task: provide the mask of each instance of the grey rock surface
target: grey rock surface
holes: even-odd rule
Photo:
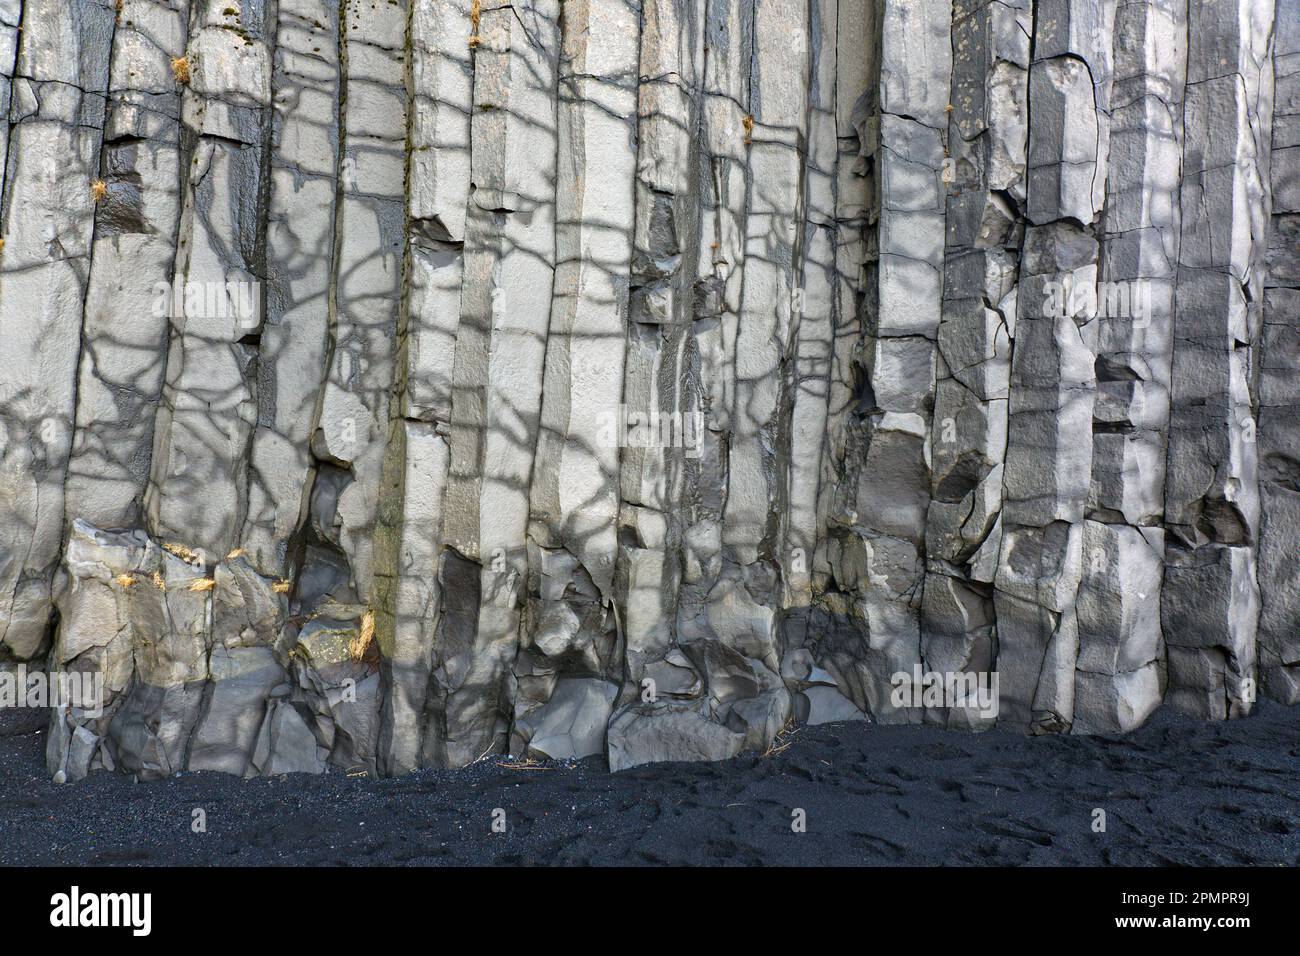
[[[47,761],[60,780],[107,768],[147,779],[199,768],[244,775],[463,766],[493,753],[566,760],[605,752],[614,770],[651,761],[706,760],[772,747],[791,722],[859,721],[1043,733],[1127,733],[1164,705],[1214,720],[1246,715],[1259,695],[1300,702],[1300,0],[702,0],[328,3],[323,0],[0,0],[0,667],[96,675],[103,707],[52,706]]]

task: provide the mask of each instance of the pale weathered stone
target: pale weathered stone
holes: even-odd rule
[[[150,481],[145,496],[146,521],[153,535],[219,556],[236,547],[247,508],[249,474],[246,457],[257,414],[254,392],[257,351],[254,341],[262,323],[261,275],[265,268],[261,250],[266,218],[260,204],[266,170],[264,160],[271,128],[271,49],[274,27],[264,6],[241,24],[242,38],[231,29],[231,17],[219,2],[196,5],[187,50],[191,80],[181,96],[182,120],[187,134],[196,138],[182,182],[182,209],[169,315],[171,327],[166,376],[155,429]],[[230,243],[231,236],[249,236],[249,242]]]
[[[1125,733],[1166,705],[1216,719],[1248,713],[1258,693],[1300,701],[1300,372],[1300,36],[1294,0],[706,0],[324,3],[0,0],[0,665],[103,677],[103,707],[55,704],[46,757],[60,781],[108,768],[150,779],[198,768],[248,775],[334,771],[392,774],[504,755],[569,761],[607,754],[611,767],[779,750],[790,722],[913,722],[966,731]]]
[[[0,647],[7,658],[32,659],[45,647],[51,606],[51,578],[61,550],[64,518],[64,484],[75,422],[77,367],[95,214],[92,183],[97,180],[105,114],[114,13],[111,5],[88,0],[33,0],[24,4],[10,98],[2,257],[0,261],[0,398]]]
[[[339,136],[336,128],[339,92],[336,8],[319,0],[285,0],[278,5],[271,90],[273,110],[266,236],[266,309],[258,354],[258,418],[249,453],[248,506],[240,540],[256,567],[268,574],[285,575],[289,572],[291,539],[305,521],[303,488],[310,484],[312,473],[310,442],[318,423],[318,411],[326,369],[336,228],[336,200]]]
[[[98,210],[82,331],[84,341],[78,378],[76,426],[66,487],[65,514],[104,527],[139,526],[152,446],[154,415],[160,398],[174,295],[172,270],[180,218],[180,99],[169,60],[184,54],[188,26],[184,6],[175,9],[144,2],[123,3],[113,37],[114,47],[101,170],[108,191]]]

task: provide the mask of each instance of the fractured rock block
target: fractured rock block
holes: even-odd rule
[[[646,763],[676,760],[720,760],[736,755],[743,747],[745,735],[730,730],[710,719],[702,705],[664,701],[653,705],[637,704],[617,712],[609,723],[608,738],[610,769],[615,772]]]

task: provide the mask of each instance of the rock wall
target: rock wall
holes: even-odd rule
[[[561,0],[0,0],[0,665],[102,676],[102,710],[64,704],[51,713],[49,768],[62,780],[113,767],[147,778],[195,768],[249,775],[340,768],[390,774],[506,753],[563,759],[605,753],[613,769],[664,759],[713,759],[771,746],[789,722],[858,719],[1038,733],[1126,732],[1163,704],[1210,719],[1246,715],[1258,693],[1300,702],[1300,7],[1300,0]]]

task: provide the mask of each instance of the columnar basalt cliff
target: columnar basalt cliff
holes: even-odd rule
[[[48,765],[60,781],[106,767],[149,778],[205,768],[247,775],[344,768],[391,774],[505,753],[562,759],[605,753],[612,768],[767,749],[789,723],[860,719],[1036,733],[1118,733],[1137,727],[1160,705],[1216,720],[1247,715],[1257,695],[1300,700],[1300,0],[188,0],[0,0],[0,670],[88,671],[103,680],[102,708],[63,701],[51,711]]]

